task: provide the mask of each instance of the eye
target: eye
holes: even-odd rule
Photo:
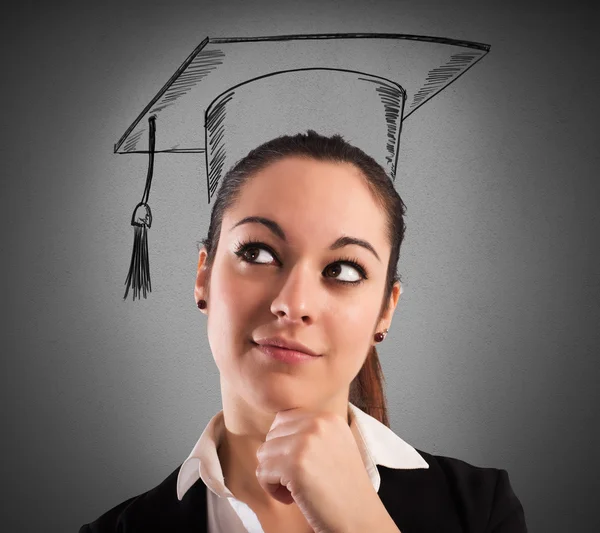
[[[340,260],[326,267],[325,272],[329,271],[337,282],[354,284],[359,283],[365,279],[363,275],[360,271],[360,267],[357,265],[354,266],[352,261],[348,261],[348,262]],[[346,275],[349,279],[344,280],[339,278],[339,272],[343,273],[346,269]]]
[[[249,263],[267,264],[270,262],[265,262],[257,261],[257,258],[261,256],[261,252],[265,252],[272,257],[275,255],[261,243],[249,242],[249,243],[238,245],[235,253],[242,260]]]
[[[324,273],[330,273],[332,278],[336,283],[352,285],[358,285],[368,278],[365,268],[359,263],[358,259],[349,257],[343,257],[330,264],[324,269]],[[261,251],[269,255],[278,263],[279,263],[275,253],[268,246],[261,242],[257,241],[236,242],[235,249],[235,254],[240,260],[250,264],[265,265],[272,263],[272,261],[258,261],[257,259],[261,257]],[[338,276],[346,271],[344,276],[350,279],[340,279]]]

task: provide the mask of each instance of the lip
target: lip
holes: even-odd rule
[[[270,359],[292,365],[296,364],[307,363],[311,361],[315,361],[320,357],[316,356],[312,356],[306,353],[266,344],[262,344],[253,343],[257,349]]]
[[[284,337],[271,337],[267,338],[259,339],[253,342],[260,346],[265,347],[269,346],[290,351],[299,354],[312,357],[319,357],[320,355],[311,350],[307,347],[299,342],[283,338]]]

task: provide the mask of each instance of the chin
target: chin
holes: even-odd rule
[[[259,409],[274,414],[280,411],[294,408],[307,406],[308,402],[308,398],[301,397],[288,387],[283,386],[279,388],[281,390],[269,390],[255,391],[253,404]]]

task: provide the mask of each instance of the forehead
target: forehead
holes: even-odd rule
[[[298,157],[289,157],[271,164],[253,176],[245,183],[238,201],[224,216],[224,227],[229,228],[242,217],[256,215],[271,218],[280,224],[290,240],[301,241],[309,236],[311,243],[322,238],[328,246],[334,238],[345,235],[367,239],[382,251],[388,245],[385,235],[386,220],[384,212],[373,196],[362,174],[354,165],[347,163],[328,162]]]

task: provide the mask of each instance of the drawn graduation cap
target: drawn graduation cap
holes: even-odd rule
[[[133,250],[124,298],[132,286],[134,299],[151,291],[147,235],[152,223],[152,213],[148,204],[155,153],[204,153],[209,204],[224,174],[252,149],[273,138],[313,130],[322,135],[340,134],[344,139],[367,153],[383,166],[391,180],[395,180],[402,123],[422,105],[463,74],[489,51],[489,45],[443,38],[396,34],[317,34],[270,37],[240,38],[207,38],[195,49],[131,125],[115,145],[115,153],[149,153],[149,163],[144,193],[132,216],[131,223],[135,230]]]

